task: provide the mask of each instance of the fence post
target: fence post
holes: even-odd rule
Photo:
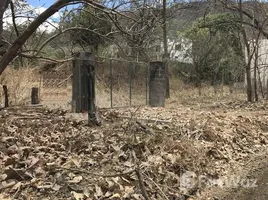
[[[163,107],[165,106],[166,90],[166,75],[165,62],[157,61],[153,62],[150,62],[149,71],[149,104],[150,106],[159,107]]]
[[[5,100],[5,107],[9,107],[9,98],[7,85],[3,85],[4,96]]]
[[[73,64],[73,80],[72,84],[73,88],[72,99],[73,110],[76,112],[84,112],[88,111],[88,117],[89,123],[98,124],[98,120],[96,116],[95,95],[95,77],[94,56],[90,53],[85,52],[87,53],[79,53],[75,54],[75,58]]]
[[[39,103],[38,92],[38,88],[34,87],[33,87],[31,91],[31,103],[32,105],[37,104]]]
[[[135,65],[131,62],[130,64],[129,62],[129,106],[133,105],[132,104],[132,82],[133,76],[136,71],[136,69]]]

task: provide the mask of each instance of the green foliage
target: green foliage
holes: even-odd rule
[[[237,17],[233,15],[228,13],[223,13],[225,14],[210,14],[203,18],[200,18],[195,21],[191,27],[183,32],[184,37],[186,37],[194,41],[199,40],[205,37],[219,37],[219,36],[227,38],[227,37],[232,39],[231,42],[239,40],[237,32],[238,34],[241,30],[241,26],[239,25]]]
[[[240,27],[235,16],[227,13],[221,14],[210,14],[203,18],[197,19],[192,25],[192,26],[183,32],[179,33],[180,37],[186,37],[192,41],[192,55],[194,67],[195,68],[194,75],[198,81],[210,81],[214,83],[220,80],[221,82],[222,77],[230,77],[230,74],[236,75],[241,70],[242,56],[242,49],[240,41]]]
[[[235,21],[236,21],[234,16],[230,14],[210,14],[205,17],[199,18],[195,21],[193,22],[192,26],[180,33],[178,33],[192,40],[199,40],[201,36],[202,37],[215,36],[218,34],[224,35],[222,34],[228,35],[233,33],[239,31],[239,27]]]
[[[84,47],[86,46],[90,46],[91,47],[95,50],[97,50],[99,46],[104,44],[106,40],[104,36],[102,35],[106,35],[111,32],[112,28],[112,26],[110,22],[105,18],[105,14],[99,10],[88,6],[84,6],[84,7],[74,12],[63,15],[61,25],[63,28],[76,27],[81,27],[89,29],[87,30],[77,30],[71,31],[70,36],[70,38],[74,44],[78,44]],[[112,38],[112,35],[106,37],[111,38]]]
[[[227,13],[223,14],[211,14],[206,17],[204,18],[206,19],[199,19],[198,22],[200,28],[204,28],[209,29],[209,30],[212,34],[216,34],[218,32],[225,33],[227,34],[231,32],[233,33],[238,31],[240,30],[240,26],[237,22],[237,17],[231,14]]]

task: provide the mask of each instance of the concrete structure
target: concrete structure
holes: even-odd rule
[[[176,61],[184,63],[192,63],[193,61],[191,56],[192,46],[192,42],[189,40],[185,38],[178,38],[175,40],[168,39],[168,51],[170,55],[170,60]],[[156,45],[155,51],[156,51],[157,56],[157,60],[161,60],[163,55],[163,44],[159,45]]]
[[[185,63],[191,63],[193,62],[191,56],[192,45],[191,41],[185,38],[180,38],[177,40],[168,40],[168,49],[170,53],[170,59]]]
[[[255,55],[254,54],[251,64],[252,71],[251,69],[252,77],[253,79],[254,77],[254,69],[255,61],[258,66],[257,77],[257,81],[261,83],[263,87],[267,87],[268,73],[268,39],[263,39],[259,40],[257,49]],[[251,41],[252,51],[253,49],[253,41]],[[246,57],[247,59],[247,56]]]

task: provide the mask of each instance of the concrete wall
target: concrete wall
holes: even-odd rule
[[[185,63],[191,63],[193,62],[191,56],[192,45],[191,41],[183,38],[180,39],[175,41],[171,40],[168,40],[168,50],[170,53],[170,59],[172,60],[176,60]]]
[[[266,39],[259,40],[257,53],[253,57],[251,64],[252,71],[251,69],[252,79],[254,76],[254,71],[255,59],[257,62],[258,67],[257,76],[258,82],[260,81],[263,87],[267,87],[268,71],[268,41],[267,39]],[[252,49],[253,51],[253,46],[251,43]]]

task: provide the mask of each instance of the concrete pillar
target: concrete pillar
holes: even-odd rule
[[[149,105],[155,107],[163,107],[165,106],[166,88],[166,75],[165,62],[157,61],[153,61],[155,62],[150,62],[149,69]]]

